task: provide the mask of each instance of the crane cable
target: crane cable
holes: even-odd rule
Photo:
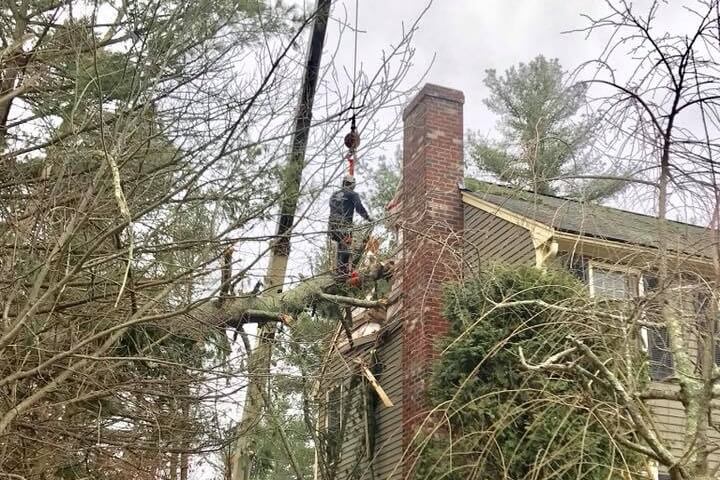
[[[353,70],[351,104],[350,109],[352,113],[351,122],[351,131],[345,137],[344,142],[349,151],[346,156],[348,163],[348,175],[354,176],[354,170],[356,158],[356,152],[360,142],[360,137],[357,132],[356,119],[356,113],[357,107],[355,106],[356,94],[357,66],[358,44],[358,20],[359,0],[355,0],[355,7],[354,45]]]

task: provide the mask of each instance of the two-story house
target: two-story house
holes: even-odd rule
[[[467,179],[463,175],[463,94],[459,91],[427,84],[404,111],[402,185],[393,203],[401,245],[392,287],[392,305],[382,317],[357,315],[354,348],[350,349],[341,335],[335,349],[328,357],[326,374],[321,381],[326,403],[320,423],[325,452],[316,464],[316,477],[328,480],[403,478],[409,473],[412,441],[428,410],[424,393],[433,359],[437,357],[436,340],[447,332],[447,323],[441,315],[443,283],[460,280],[482,262],[569,268],[586,282],[591,294],[600,298],[620,299],[640,296],[653,285],[651,271],[658,254],[657,218]],[[718,233],[697,226],[676,222],[665,222],[664,237],[670,261],[701,277],[712,275]],[[654,412],[656,435],[681,451],[684,416],[682,405],[677,400],[661,399],[647,403]],[[644,330],[643,338],[649,355],[651,376],[659,385],[672,376],[673,360],[667,348],[667,334],[660,328]],[[362,371],[369,368],[377,386]],[[712,462],[720,463],[720,454],[713,453]],[[659,478],[667,478],[662,471],[654,473]],[[387,398],[378,395],[378,384]]]

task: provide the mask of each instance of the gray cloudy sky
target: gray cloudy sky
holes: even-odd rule
[[[583,63],[598,58],[606,45],[610,31],[595,32],[588,39],[584,33],[562,33],[586,27],[590,24],[583,14],[598,18],[608,15],[609,9],[604,0],[434,0],[421,21],[412,43],[415,49],[414,68],[406,77],[407,87],[417,83],[429,66],[429,71],[424,81],[460,89],[465,93],[465,128],[492,134],[497,118],[482,104],[488,93],[483,84],[486,69],[493,68],[501,72],[515,64],[528,61],[539,54],[558,59],[566,70],[573,70]],[[359,0],[359,66],[366,75],[372,75],[380,65],[382,52],[386,52],[402,38],[403,26],[409,28],[428,4],[427,0]],[[334,0],[332,15],[334,21],[329,29],[323,66],[334,64],[336,72],[352,72],[353,34],[348,28],[339,36],[340,24],[354,25],[356,0]],[[684,5],[691,5],[693,1],[670,0],[663,5],[655,24],[658,33],[693,33],[697,20],[684,10]],[[368,131],[360,131],[365,134],[357,169],[360,194],[367,194],[371,176],[366,168],[381,154],[392,155],[397,144],[387,141],[375,146],[368,141]],[[631,187],[610,203],[614,206],[649,213],[655,212],[655,198],[643,185]],[[308,232],[321,232],[325,228],[327,212],[324,196],[306,211]],[[308,249],[299,244],[293,255],[298,260],[290,270],[299,271],[309,264],[325,237],[318,235],[315,243],[307,241]],[[618,50],[611,62],[619,84],[623,84],[637,63],[624,52]],[[703,223],[707,215],[693,211],[681,199],[669,214],[680,220]],[[610,157],[618,153],[614,136],[608,143],[598,145],[598,166],[603,167],[609,163],[627,165],[627,158],[618,163]],[[322,148],[315,153],[333,170],[336,179],[342,172],[342,159],[335,150],[324,152]],[[394,118],[393,111],[381,111],[375,121],[384,129]],[[633,0],[637,13],[646,12],[651,0]],[[293,0],[308,11],[314,8],[316,0]],[[690,129],[703,128],[693,118],[683,120]],[[337,113],[338,105],[334,104],[331,112],[322,111],[321,115]],[[335,87],[333,78],[326,78],[330,91]],[[322,98],[317,98],[316,110],[322,110]],[[333,140],[339,149],[343,133]],[[588,79],[591,73],[589,69],[579,78]],[[323,175],[318,181],[324,185],[329,178]],[[604,93],[594,88],[590,95]],[[397,105],[395,114],[403,105]]]
[[[501,71],[521,61],[528,61],[538,54],[559,58],[565,69],[571,69],[598,54],[604,42],[598,37],[587,40],[580,34],[564,34],[560,32],[587,25],[587,21],[580,17],[582,13],[598,14],[603,11],[603,2],[596,0],[435,0],[421,21],[414,43],[416,50],[414,61],[416,68],[410,79],[416,79],[435,56],[435,60],[427,77],[427,81],[463,90],[466,96],[465,113],[465,127],[487,131],[494,126],[494,118],[481,103],[487,92],[482,82],[485,69],[494,68]],[[418,16],[427,3],[423,0],[360,0],[359,17],[359,29],[366,31],[360,35],[359,54],[366,71],[377,65],[377,58],[382,49],[398,41],[403,23],[407,26]],[[335,5],[334,17],[343,18],[346,10],[352,23],[355,0],[345,0]],[[348,53],[352,51],[352,38],[348,35],[343,46]]]
[[[421,20],[413,41],[416,51],[413,59],[414,69],[407,75],[407,84],[417,82],[429,65],[430,69],[424,81],[460,89],[465,93],[465,127],[489,135],[495,130],[496,117],[482,104],[488,93],[483,83],[486,69],[492,68],[501,72],[515,64],[528,61],[540,54],[550,58],[558,58],[565,69],[571,72],[585,62],[600,57],[612,32],[608,29],[593,32],[589,37],[583,32],[562,33],[587,27],[591,23],[583,15],[599,18],[607,16],[610,10],[605,0],[434,0]],[[359,0],[359,58],[364,72],[370,74],[378,68],[381,52],[396,44],[402,35],[402,26],[409,27],[428,4],[427,0]],[[695,30],[699,20],[685,9],[696,4],[692,1],[669,0],[662,2],[653,24],[654,36],[666,33],[691,35]],[[332,46],[338,37],[338,24],[344,21],[353,25],[356,0],[335,0],[332,14],[337,23],[329,30],[328,44]],[[614,74],[618,83],[625,84],[638,63],[625,51],[618,49],[611,59]],[[347,30],[340,40],[340,49],[334,62],[352,70],[353,37]],[[652,202],[641,205],[627,193],[615,203],[625,208],[640,209],[651,214]],[[702,126],[698,116],[687,110],[678,122],[693,131],[701,132]],[[646,15],[653,0],[632,0],[633,11],[640,16]],[[593,86],[589,97],[603,97],[610,92]],[[703,222],[684,212],[678,212],[678,218]],[[588,67],[577,78],[589,79],[592,72]],[[379,123],[389,122],[392,117],[387,113],[383,113]],[[605,146],[604,155],[612,154],[613,143]],[[311,9],[316,0],[303,0]],[[376,150],[367,155],[372,158],[381,153]],[[392,153],[394,145],[382,153]],[[621,203],[629,198],[630,204]]]

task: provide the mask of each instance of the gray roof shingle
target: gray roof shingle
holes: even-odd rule
[[[570,199],[546,195],[468,178],[465,182],[464,190],[476,197],[515,213],[552,227],[556,230],[570,233],[656,248],[658,244],[658,219],[654,217]],[[668,247],[675,251],[690,255],[712,257],[712,248],[717,239],[718,232],[707,228],[675,221],[666,221],[670,241]]]

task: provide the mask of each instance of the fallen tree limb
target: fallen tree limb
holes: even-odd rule
[[[367,379],[376,392],[385,407],[390,407],[394,406],[394,404],[377,380],[367,365],[363,360],[359,358],[355,360],[358,364],[360,368],[362,373]]]
[[[321,299],[330,302],[345,306],[353,306],[363,308],[385,308],[388,304],[388,299],[373,300],[369,300],[352,297],[323,293],[318,297]]]
[[[294,319],[292,316],[281,313],[252,309],[248,309],[238,316],[228,318],[222,322],[223,326],[239,329],[243,325],[248,323],[263,324],[271,322],[279,322],[288,325],[294,324]]]
[[[338,305],[365,308],[385,308],[388,304],[387,299],[371,300],[335,293],[327,293],[341,291],[334,276],[329,273],[304,281],[292,289],[275,295],[259,294],[233,298],[225,298],[223,302],[216,302],[202,309],[202,316],[206,316],[215,325],[236,329],[247,323],[263,324],[277,322],[289,325],[293,323],[293,319],[310,307],[324,302]],[[367,285],[371,282],[390,277],[392,264],[381,263],[360,274],[361,285]],[[352,291],[364,292],[361,288]]]

